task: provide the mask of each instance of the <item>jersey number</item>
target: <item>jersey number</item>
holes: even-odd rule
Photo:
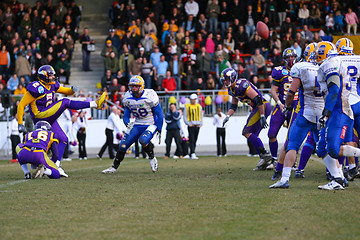
[[[147,110],[144,108],[140,108],[138,109],[132,109],[132,111],[131,111],[133,116],[136,118],[142,117],[146,117],[148,114]]]
[[[48,132],[44,131],[39,131],[37,134],[36,138],[35,138],[32,136],[33,132],[30,132],[28,135],[28,140],[32,140],[33,143],[38,143],[41,141],[39,140],[46,141],[47,141],[48,136]]]
[[[315,77],[315,84],[313,93],[315,97],[322,97],[322,95],[320,85],[317,79],[317,77]]]

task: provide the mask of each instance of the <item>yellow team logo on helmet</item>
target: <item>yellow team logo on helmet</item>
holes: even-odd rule
[[[332,43],[327,41],[323,41],[319,43],[315,51],[315,58],[317,63],[320,64],[326,59],[329,57],[332,57],[337,55],[337,51],[336,46]]]
[[[131,78],[129,81],[129,87],[131,90],[131,86],[140,86],[139,90],[139,94],[141,94],[144,90],[144,81],[142,77],[138,75],[136,75],[132,77]]]
[[[339,55],[353,55],[353,44],[351,40],[347,38],[342,38],[338,40],[335,45],[337,49]]]
[[[314,42],[309,44],[308,44],[304,51],[304,57],[305,61],[310,62],[314,62],[315,60],[315,52],[316,48],[318,45],[318,43]]]

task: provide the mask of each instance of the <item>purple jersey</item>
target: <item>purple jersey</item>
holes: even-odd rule
[[[28,133],[24,136],[24,140],[22,144],[19,144],[19,147],[23,147],[34,148],[39,150],[41,149],[47,152],[51,146],[53,142],[55,142],[59,143],[58,139],[54,137],[54,132],[43,130],[37,130]]]
[[[290,86],[292,82],[292,78],[290,75],[290,70],[284,66],[278,66],[273,69],[271,74],[273,79],[272,83],[273,85],[278,87],[278,91],[277,96],[278,94],[279,100],[283,103],[281,104],[285,104],[285,101],[286,95]],[[294,108],[297,104],[298,97],[298,93],[296,93],[294,97],[294,101],[293,101],[292,105]]]
[[[229,95],[236,98],[240,101],[246,103],[252,107],[255,105],[256,105],[254,101],[246,95],[247,91],[251,88],[256,91],[259,96],[265,101],[265,100],[259,90],[249,81],[245,79],[238,79],[237,81],[236,79],[236,84],[234,88],[229,87],[228,89]]]
[[[55,101],[55,94],[61,85],[56,81],[55,82],[55,83],[48,86],[46,86],[39,81],[36,81],[31,83],[27,85],[27,90],[36,100],[30,104],[30,113],[32,117],[33,117],[42,110],[51,104]]]

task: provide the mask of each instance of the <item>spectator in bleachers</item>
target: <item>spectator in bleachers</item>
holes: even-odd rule
[[[295,34],[296,30],[296,26],[295,25],[292,21],[290,17],[286,17],[285,22],[283,22],[280,28],[280,37],[283,38],[284,38],[286,33],[289,32],[289,29],[293,29],[290,31]]]
[[[305,49],[305,38],[304,40],[301,36],[301,34],[302,33],[298,32],[297,31],[296,36],[294,40],[294,42],[297,42],[301,48],[301,49]]]
[[[226,38],[224,40],[223,45],[224,43],[224,48],[225,48],[229,51],[229,55],[230,54],[234,53],[235,46],[235,42],[231,33],[229,32],[226,34]]]
[[[154,22],[151,21],[150,17],[146,17],[145,21],[142,25],[141,30],[141,35],[144,36],[147,31],[148,33],[152,30],[154,30],[155,35],[157,35],[157,28]]]
[[[245,29],[247,34],[249,38],[255,33],[255,24],[256,24],[258,20],[256,12],[252,10],[252,5],[249,5],[248,4],[246,13],[244,17]]]
[[[282,42],[281,44],[283,49],[284,49],[288,48],[292,46],[294,42],[293,38],[292,38],[290,33],[288,33],[290,32],[286,33],[284,39],[283,37]]]
[[[183,76],[183,65],[181,61],[179,61],[177,52],[172,55],[172,59],[169,62],[169,69],[171,72],[171,76],[175,78],[177,85],[177,90],[182,90],[181,83]]]
[[[341,13],[339,9],[338,11],[336,11],[334,19],[334,24],[335,22],[334,28],[335,32],[341,34],[343,32],[344,24],[344,17]]]
[[[112,41],[110,40],[106,40],[106,44],[103,48],[101,52],[101,55],[104,59],[104,63],[108,57],[109,59],[110,57],[110,53],[113,52],[115,53],[115,57],[118,58],[118,52],[116,47],[112,45]]]
[[[328,15],[326,15],[325,21],[326,33],[328,34],[332,34],[334,30],[334,24],[335,26],[334,20],[334,16],[332,11],[330,11]]]
[[[299,9],[298,14],[298,19],[300,23],[300,28],[302,29],[305,24],[308,25],[309,18],[310,14],[306,4],[303,4],[301,8]]]
[[[129,70],[129,66],[131,61],[135,59],[134,58],[133,54],[130,53],[128,48],[126,44],[124,44],[123,47],[123,54],[120,55],[119,62],[119,69],[122,73],[126,79],[130,79]]]
[[[142,73],[142,68],[143,62],[142,64],[143,60],[142,57],[140,57],[131,61],[129,67],[129,71],[130,77],[134,76],[135,75],[141,75]]]
[[[313,2],[310,7],[309,14],[309,25],[310,25],[315,28],[318,28],[320,24],[321,17],[321,13],[319,8],[317,4]]]
[[[145,82],[145,88],[151,89],[152,87],[152,79],[154,67],[152,63],[148,61],[149,60],[145,57],[143,57],[142,73],[141,75],[143,78]]]
[[[241,63],[237,65],[238,71],[237,69],[238,73],[238,78],[244,78],[248,80],[251,78],[251,75],[248,69],[244,68],[244,64]]]
[[[206,51],[206,47],[204,46],[202,47],[201,48],[201,52],[198,53],[196,57],[196,60],[198,68],[202,78],[205,79],[206,79],[208,75],[211,70],[211,55],[207,52]]]
[[[206,90],[214,90],[216,89],[216,85],[213,75],[209,73],[207,77],[206,84]]]
[[[141,43],[144,47],[146,53],[151,53],[153,50],[153,45],[155,44],[155,40],[149,35],[149,32],[145,31],[143,37],[140,41]]]
[[[1,48],[0,55],[0,75],[3,75],[7,79],[10,74],[10,69],[11,61],[10,54],[7,50],[7,48],[5,44],[3,44]]]
[[[311,40],[314,42],[321,42],[322,40],[319,34],[319,32],[314,32],[314,38]]]
[[[220,75],[223,70],[227,68],[230,68],[231,66],[231,64],[226,58],[225,59],[223,54],[218,54],[220,55],[215,55],[217,56],[216,73],[217,79],[220,79]]]
[[[112,46],[116,48],[117,52],[119,53],[121,46],[121,41],[118,35],[115,34],[115,29],[111,28],[110,30],[109,28],[109,34],[107,38],[106,39],[106,43],[109,40],[111,40]]]
[[[220,24],[221,28],[221,33],[222,39],[225,35],[225,32],[229,27],[230,20],[229,9],[226,1],[222,1],[220,8],[220,14],[218,16],[218,20]]]
[[[115,77],[113,77],[111,81],[112,81],[110,86],[108,86],[109,92],[113,95],[114,92],[118,92],[120,91],[120,87],[121,87],[118,83],[118,79]]]
[[[105,89],[109,88],[110,84],[111,86],[112,80],[111,71],[112,70],[108,69],[105,71],[105,75],[101,78],[101,85],[102,89],[107,88]]]
[[[164,93],[169,94],[176,90],[177,86],[176,80],[171,75],[171,71],[167,70],[166,73],[166,75],[162,82],[162,89],[166,92]]]
[[[345,15],[345,20],[347,24],[347,34],[350,35],[351,27],[353,30],[353,34],[356,35],[357,33],[357,25],[359,22],[357,15],[353,12],[353,11],[349,6],[348,11]]]
[[[71,10],[71,17],[75,22],[75,28],[78,27],[81,19],[81,13],[80,9],[76,4],[74,0],[72,2],[71,0],[71,5],[68,10],[68,14]]]
[[[70,63],[66,58],[66,55],[64,54],[63,53],[60,57],[60,58],[56,63],[54,67],[57,74],[59,78],[59,81],[62,80],[63,77],[65,77],[65,84],[69,84],[69,80],[71,72],[71,68]]]
[[[13,94],[16,95],[25,95],[26,91],[26,89],[23,84],[20,83],[20,85],[19,83]]]
[[[197,2],[193,0],[188,0],[185,4],[184,8],[187,15],[189,16],[190,15],[194,15],[192,16],[197,17],[199,10],[199,6]]]
[[[314,34],[308,29],[308,25],[304,25],[303,28],[303,30],[299,33],[301,34],[301,38],[302,38],[307,41],[310,42],[311,42],[314,37]]]
[[[116,56],[115,52],[111,52],[109,57],[105,58],[105,69],[110,69],[112,76],[115,76],[117,73],[119,69],[119,60]]]
[[[151,63],[155,66],[153,67],[157,67],[160,62],[160,58],[163,54],[159,51],[159,47],[157,46],[154,47],[154,53],[153,51],[150,55],[150,59]]]
[[[207,7],[206,12],[208,17],[209,23],[209,32],[214,33],[216,33],[218,29],[218,17],[220,13],[220,8],[217,0],[212,0],[210,4]]]
[[[83,57],[82,62],[82,70],[85,71],[92,71],[90,68],[90,53],[91,53],[88,49],[88,45],[93,44],[94,42],[90,37],[88,33],[88,28],[85,27],[84,29],[84,33],[80,36],[80,42],[82,45],[82,53]]]
[[[250,58],[248,63],[245,68],[245,70],[246,70],[250,73],[250,77],[252,77],[258,75],[258,68],[256,64],[255,64],[253,59],[251,58]]]
[[[192,88],[193,89],[201,90],[205,90],[206,88],[206,86],[203,80],[203,78],[199,77],[198,77]]]
[[[31,70],[30,64],[26,57],[24,56],[19,52],[15,63],[15,74],[16,72],[17,76],[24,77],[25,79],[25,85],[26,85],[30,82]]]
[[[166,75],[166,71],[167,71],[169,65],[167,61],[165,61],[165,56],[163,55],[161,55],[159,64],[156,66],[155,67],[155,73],[156,73],[154,77],[155,83],[156,81],[157,90],[160,90],[161,88],[162,82]]]
[[[274,68],[275,67],[280,66],[282,65],[282,61],[283,61],[282,55],[278,48],[276,47],[274,47],[273,50],[273,54],[271,59],[270,60],[269,66]]]
[[[196,23],[194,19],[194,16],[192,15],[188,15],[187,20],[183,22],[182,27],[184,28],[185,32],[188,32],[192,34],[190,35],[194,35],[195,33],[196,28],[194,27],[196,27]]]
[[[124,10],[128,13],[126,13],[127,17],[126,19],[128,20],[129,26],[132,20],[135,20],[140,17],[139,16],[138,12],[135,7],[135,4],[132,3],[129,7],[129,5],[126,5],[126,10]]]
[[[297,55],[297,61],[299,61],[301,59],[302,55],[302,50],[298,43],[295,41],[293,45],[292,44],[291,48],[294,49]]]
[[[12,75],[9,79],[7,83],[7,88],[12,92],[10,93],[14,93],[14,92],[16,89],[19,83],[19,79],[17,75],[16,74],[12,74]]]
[[[21,20],[19,24],[19,28],[17,29],[20,29],[19,34],[20,32],[22,38],[23,37],[25,36],[27,32],[31,30],[32,24],[29,13],[25,13],[24,17]]]

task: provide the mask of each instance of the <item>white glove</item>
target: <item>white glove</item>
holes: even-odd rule
[[[75,86],[71,86],[72,91],[75,93],[79,91],[79,87]]]

